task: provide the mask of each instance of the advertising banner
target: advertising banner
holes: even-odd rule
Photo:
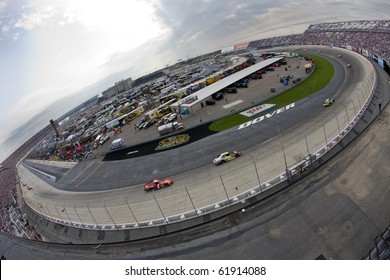
[[[253,107],[245,111],[239,113],[242,115],[247,116],[245,117],[250,117],[263,112],[272,108],[277,105],[274,104],[262,104],[255,107]]]

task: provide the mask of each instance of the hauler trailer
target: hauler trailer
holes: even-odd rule
[[[183,129],[184,127],[182,123],[174,122],[170,123],[167,124],[163,125],[162,125],[158,127],[158,132],[160,136],[168,134],[177,130]]]

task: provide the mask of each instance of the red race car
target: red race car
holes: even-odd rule
[[[149,183],[144,185],[144,190],[146,191],[155,190],[153,189],[158,189],[170,186],[172,186],[174,182],[173,181],[173,180],[169,178],[165,178],[161,180],[159,179],[155,179],[153,180]]]

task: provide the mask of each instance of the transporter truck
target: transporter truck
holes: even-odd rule
[[[164,125],[158,126],[158,130],[159,136],[162,136],[168,134],[177,130],[183,129],[184,127],[182,123],[177,122],[173,122]]]

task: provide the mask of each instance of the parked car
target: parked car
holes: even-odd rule
[[[177,118],[177,114],[175,113],[171,113],[165,116],[165,117],[167,121],[167,122],[171,122],[176,120]]]
[[[101,136],[99,141],[100,145],[102,145],[109,139],[109,135],[107,134],[105,134]]]
[[[227,87],[226,90],[227,93],[237,93],[237,88],[235,87]]]
[[[145,129],[153,125],[153,122],[149,121],[148,121],[144,123],[143,128]]]
[[[230,161],[239,157],[240,157],[241,153],[237,151],[233,151],[231,152],[224,152],[218,155],[213,161],[214,164],[217,165],[222,164],[222,163]]]
[[[114,140],[111,144],[111,145],[110,149],[113,150],[118,149],[124,146],[124,139],[122,138],[121,138]]]
[[[224,98],[222,93],[218,92],[213,94],[212,93],[212,98],[216,100],[222,100]]]
[[[147,124],[147,122],[141,122],[143,123],[139,124],[138,129],[141,130],[141,129],[145,128],[145,127]]]
[[[329,98],[325,100],[323,104],[324,107],[328,107],[332,105],[334,103],[334,99],[333,98]]]
[[[173,181],[171,178],[165,178],[161,180],[159,179],[155,179],[146,184],[144,184],[144,189],[145,191],[149,191],[166,187],[171,186],[172,186],[174,182]]]
[[[210,98],[206,100],[206,105],[215,105],[216,103],[216,101],[214,99]]]

